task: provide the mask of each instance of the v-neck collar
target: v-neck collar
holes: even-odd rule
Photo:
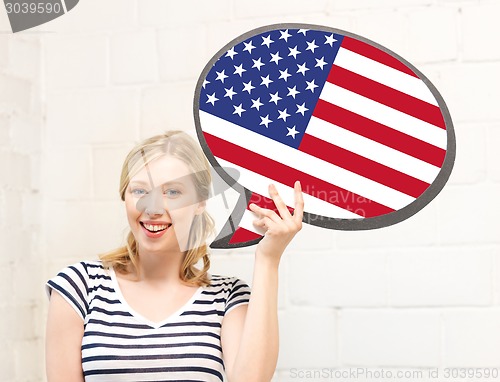
[[[148,319],[136,311],[128,304],[123,295],[121,291],[115,271],[113,267],[109,267],[109,270],[112,283],[118,299],[128,312],[137,320],[155,329],[157,329],[164,325],[168,323],[182,314],[196,299],[200,295],[204,288],[203,286],[200,286],[183,306],[163,320],[159,322],[155,322]]]

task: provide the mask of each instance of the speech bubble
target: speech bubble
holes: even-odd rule
[[[255,29],[234,39],[216,53],[203,70],[197,83],[194,100],[194,115],[198,138],[207,157],[218,173],[226,182],[240,185],[240,202],[232,218],[239,226],[233,233],[213,242],[211,248],[241,247],[257,243],[263,236],[253,225],[254,214],[247,207],[252,202],[266,208],[274,208],[274,203],[267,196],[267,186],[273,182],[289,208],[294,206],[293,185],[296,180],[301,180],[305,202],[304,223],[339,230],[360,230],[375,229],[395,224],[409,218],[423,208],[442,190],[453,168],[456,146],[452,120],[443,98],[432,84],[417,68],[389,49],[358,35],[329,27],[304,24],[275,24]],[[239,174],[237,184],[223,168],[235,168]]]

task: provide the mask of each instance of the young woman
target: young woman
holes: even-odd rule
[[[46,337],[46,366],[48,382],[119,381],[222,381],[225,375],[230,382],[247,381],[270,381],[275,370],[278,352],[277,290],[278,286],[278,267],[282,253],[302,225],[303,201],[300,183],[295,184],[296,205],[292,216],[273,185],[269,185],[269,193],[280,213],[253,205],[249,207],[260,217],[253,223],[266,229],[265,236],[256,247],[252,292],[244,282],[234,277],[210,275],[208,271],[210,263],[205,242],[213,229],[213,221],[205,209],[211,182],[208,162],[194,140],[181,131],[172,131],[146,140],[130,151],[123,166],[120,183],[120,195],[125,204],[130,229],[125,247],[100,256],[100,261],[83,261],[69,266],[47,282],[46,287],[50,300]]]

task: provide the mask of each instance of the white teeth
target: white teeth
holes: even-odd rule
[[[152,225],[143,223],[144,227],[150,231],[156,232],[159,231],[163,230],[167,228],[167,225]]]

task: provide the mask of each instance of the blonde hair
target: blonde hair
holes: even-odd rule
[[[168,154],[184,162],[189,168],[199,201],[207,200],[210,195],[211,176],[208,162],[198,145],[188,134],[182,131],[174,130],[147,139],[137,145],[130,151],[125,160],[122,168],[119,191],[121,199],[125,201],[125,193],[131,178],[135,175],[150,162],[159,157]],[[207,272],[210,266],[208,248],[206,244],[207,237],[214,232],[214,221],[205,209],[201,214],[195,216],[191,225],[188,240],[188,249],[184,255],[179,275],[182,281],[194,285],[201,286],[210,284]],[[138,247],[133,233],[129,231],[124,246],[98,256],[105,266],[112,266],[119,271],[126,272],[130,265],[138,272]],[[203,265],[202,269],[198,269],[196,265],[201,258]]]

